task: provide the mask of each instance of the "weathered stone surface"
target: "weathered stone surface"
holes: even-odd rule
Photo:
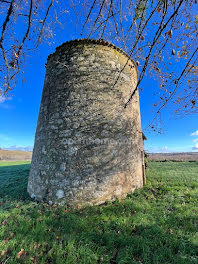
[[[51,204],[55,203],[82,206],[89,204],[99,204],[117,197],[123,197],[143,185],[142,155],[143,147],[143,142],[141,128],[138,90],[134,96],[132,101],[125,110],[124,105],[137,83],[137,71],[135,63],[124,52],[107,42],[81,40],[68,42],[57,48],[56,52],[48,57],[48,61],[37,127],[31,167],[28,185],[28,191],[31,196],[40,201],[47,201]],[[119,75],[119,80],[115,83]]]

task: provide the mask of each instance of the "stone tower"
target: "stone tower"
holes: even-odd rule
[[[137,84],[138,73],[135,63],[126,53],[109,42],[98,40],[84,40],[69,41],[57,48],[55,52],[48,57],[46,69],[46,73],[40,108],[28,185],[28,193],[38,201],[46,201],[50,203],[66,204],[74,206],[82,206],[102,203],[108,200],[124,197],[129,193],[143,186],[144,178],[143,141],[140,118],[139,96],[137,91],[129,105],[124,109],[124,105]]]

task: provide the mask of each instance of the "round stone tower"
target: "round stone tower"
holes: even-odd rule
[[[109,42],[98,40],[74,40],[65,43],[56,49],[56,52],[50,55],[47,60],[46,73],[36,133],[28,186],[28,193],[37,200],[51,203],[66,204],[74,206],[83,206],[89,204],[99,204],[109,200],[124,197],[129,193],[142,186],[144,181],[143,156],[143,141],[140,118],[139,96],[137,90],[128,106],[124,109],[124,105],[136,86],[138,76],[136,64],[126,53]]]

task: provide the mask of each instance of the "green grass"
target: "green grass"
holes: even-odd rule
[[[19,166],[24,164],[25,165],[32,163],[29,161],[0,161],[0,167],[5,166],[10,166],[19,165]]]
[[[0,164],[0,250],[1,258],[0,263],[35,263],[70,264],[81,263],[85,264],[106,263],[113,264],[117,263],[122,264],[128,263],[183,264],[198,263],[198,162],[150,162],[147,172],[147,183],[143,189],[137,191],[123,200],[99,206],[89,207],[79,210],[69,209],[62,206],[55,206],[51,207],[46,204],[38,204],[30,200],[26,191],[27,179],[29,171],[29,164],[20,163]]]

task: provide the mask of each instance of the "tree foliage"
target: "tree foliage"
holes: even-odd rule
[[[76,28],[76,32],[75,38],[93,38],[104,39],[110,41],[124,50],[136,61],[139,71],[139,78],[137,86],[123,107],[127,107],[137,89],[144,89],[141,85],[142,80],[146,77],[151,76],[159,81],[159,87],[155,93],[159,95],[159,99],[154,105],[156,114],[149,126],[153,129],[153,124],[160,115],[162,109],[171,101],[175,104],[176,113],[181,114],[198,113],[198,104],[197,100],[198,94],[197,75],[198,45],[197,41],[198,33],[197,29],[198,25],[197,4],[197,0],[107,0],[71,0],[67,1],[51,0],[42,1],[38,0],[0,0],[0,24],[1,22],[0,49],[1,54],[0,61],[0,93],[7,96],[16,84],[17,76],[23,72],[23,68],[26,56],[33,50],[35,50],[45,41],[52,45],[57,25],[60,25],[62,31],[66,35],[65,26],[71,19]]]

